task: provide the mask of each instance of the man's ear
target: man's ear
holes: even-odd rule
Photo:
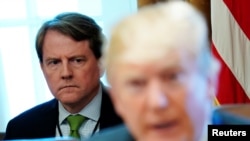
[[[102,62],[99,58],[98,62],[99,74],[99,75],[101,78],[104,74],[105,70],[103,64],[102,66]]]
[[[40,65],[41,70],[43,70],[43,63],[41,62],[39,63]]]
[[[210,97],[215,99],[215,101],[217,96],[218,86],[219,76],[221,72],[220,63],[216,60],[214,60],[213,69],[211,70],[211,74],[208,79],[209,79],[208,81],[209,85],[208,83],[209,87],[209,95]]]

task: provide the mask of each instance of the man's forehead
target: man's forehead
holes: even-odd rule
[[[123,33],[127,36],[121,36],[123,37],[118,44],[114,45],[112,49],[113,51],[112,50],[113,55],[115,54],[124,59],[128,60],[132,60],[145,61],[145,62],[150,61],[161,58],[164,56],[165,58],[171,55],[171,53],[181,51],[195,55],[199,50],[199,44],[193,38],[191,39],[187,38],[188,35],[184,37],[182,36],[184,35],[170,35],[171,33],[170,32],[166,32],[162,33],[161,28],[157,28],[157,30],[147,29],[148,33],[142,32],[143,30],[138,30],[141,28],[139,27],[138,26],[137,32],[131,33],[125,32]],[[116,48],[115,51],[113,49]]]
[[[119,57],[122,61],[138,63],[144,63],[153,62],[159,60],[159,59],[164,57],[164,53],[162,52],[154,51],[154,50],[150,52],[149,50],[142,51],[138,50],[126,50],[128,51],[124,51],[120,57]],[[169,53],[165,53],[165,57],[167,57]]]
[[[144,67],[151,66],[155,66],[168,67],[172,66],[180,61],[183,56],[182,56],[181,52],[174,50],[146,50],[142,52],[143,51],[133,49],[129,49],[125,51],[117,58],[118,64],[124,64],[128,66],[146,66]]]
[[[128,47],[121,52],[120,51],[119,59],[124,60],[122,61],[138,62],[142,62],[140,63],[147,62],[151,62],[163,60],[168,61],[172,60],[176,60],[177,57],[178,59],[178,56],[182,56],[184,57],[191,53],[189,50],[187,50],[182,47],[171,47],[161,46],[147,47],[147,45],[143,46],[135,46],[131,45],[134,47]]]

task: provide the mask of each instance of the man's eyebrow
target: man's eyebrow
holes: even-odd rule
[[[59,58],[53,57],[49,57],[45,59],[45,61],[54,60],[61,60]]]
[[[86,59],[87,58],[86,55],[75,55],[68,58],[70,59],[81,58]]]

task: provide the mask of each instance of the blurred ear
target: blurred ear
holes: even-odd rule
[[[213,98],[213,100],[215,100],[217,95],[218,89],[218,85],[220,70],[220,63],[216,60],[214,58],[213,63],[214,61],[212,68],[211,73],[208,78],[209,92],[209,97]]]

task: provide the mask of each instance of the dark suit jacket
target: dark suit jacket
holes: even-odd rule
[[[34,107],[22,113],[16,117],[9,121],[8,126],[7,124],[6,134],[4,140],[19,139],[27,139],[44,138],[55,137],[56,131],[56,127],[58,120],[58,101],[55,99],[53,99],[49,101]],[[115,113],[113,106],[109,97],[108,93],[103,89],[102,94],[101,112],[100,117],[100,130],[109,127],[122,123],[122,121],[120,117]]]

